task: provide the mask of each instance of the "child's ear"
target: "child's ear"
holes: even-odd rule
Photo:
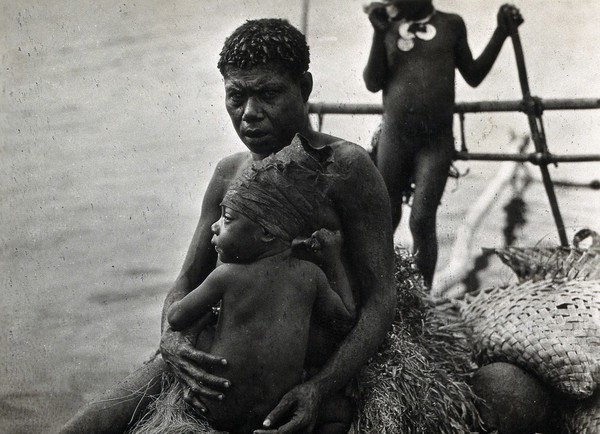
[[[262,231],[261,237],[261,241],[266,242],[271,242],[275,240],[276,238],[275,236],[263,228]]]
[[[313,78],[311,72],[307,72],[301,77],[300,81],[301,93],[303,98],[303,102],[307,103],[308,101],[313,88]]]

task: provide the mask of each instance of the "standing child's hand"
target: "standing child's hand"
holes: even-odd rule
[[[388,14],[386,10],[386,4],[383,3],[373,2],[366,7],[365,10],[373,27],[377,31],[384,32],[388,30],[390,24]]]
[[[497,15],[497,24],[499,29],[503,31],[506,36],[510,36],[511,22],[516,27],[520,26],[524,21],[518,8],[513,5],[509,4],[505,4],[501,6]]]

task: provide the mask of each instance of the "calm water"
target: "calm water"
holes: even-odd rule
[[[242,149],[225,114],[221,79],[215,66],[223,39],[246,18],[282,16],[299,26],[301,14],[299,1],[98,1],[0,1],[0,53],[2,61],[0,113],[0,275],[3,291],[0,345],[0,432],[48,432],[64,421],[75,408],[146,358],[158,344],[159,313],[168,285],[175,279],[198,218],[203,192],[216,162],[223,156]],[[600,96],[600,47],[600,5],[595,2],[529,0],[520,5],[526,21],[521,30],[533,94],[547,98]],[[370,44],[370,28],[359,1],[312,1],[308,31],[315,80],[314,101],[378,102],[380,96],[367,93],[360,78]],[[441,269],[447,261],[448,249],[464,213],[497,170],[497,164],[468,163],[459,166],[470,173],[457,184],[450,182],[440,213]],[[599,153],[600,111],[544,114],[550,149],[557,153]],[[508,151],[509,136],[528,132],[523,114],[468,116],[467,123],[469,149]],[[511,46],[507,43],[488,79],[475,91],[457,80],[458,100],[518,99],[520,94]],[[479,54],[493,31],[497,7],[484,0],[463,1],[436,1],[439,9],[458,12],[466,19],[472,50]],[[597,191],[561,188],[557,191],[569,235],[582,226],[598,227],[600,208]],[[555,229],[539,182],[528,191],[529,223],[520,234],[518,244],[556,243]],[[367,145],[377,117],[332,116],[325,119],[324,130]],[[478,247],[502,244],[503,195],[475,239]],[[551,172],[556,178],[587,182],[600,177],[597,164],[562,165]],[[510,274],[497,266],[486,278],[490,285],[510,279]],[[405,227],[396,235],[399,241],[408,241]]]

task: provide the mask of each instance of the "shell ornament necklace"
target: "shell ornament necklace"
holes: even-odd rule
[[[435,9],[427,16],[419,20],[407,20],[404,18],[400,19],[398,30],[399,34],[399,38],[397,42],[397,46],[401,51],[406,52],[412,50],[415,44],[415,37],[424,41],[430,41],[436,36],[437,32],[436,28],[431,24],[429,22],[436,12]]]

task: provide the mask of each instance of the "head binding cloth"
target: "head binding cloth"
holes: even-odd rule
[[[279,65],[295,78],[299,78],[308,71],[310,59],[309,50],[304,35],[287,21],[282,19],[260,19],[256,20],[249,20],[238,28],[226,39],[220,55],[218,67],[222,75],[225,75],[227,65],[241,69],[247,69],[261,65],[272,64]]]
[[[297,134],[289,145],[280,151],[252,164],[227,191],[221,205],[226,206],[244,215],[258,224],[271,234],[287,242],[302,234],[308,235],[318,228],[316,220],[320,209],[327,201],[326,195],[332,175],[326,174],[326,166],[332,162],[331,148],[314,149],[305,138]]]

